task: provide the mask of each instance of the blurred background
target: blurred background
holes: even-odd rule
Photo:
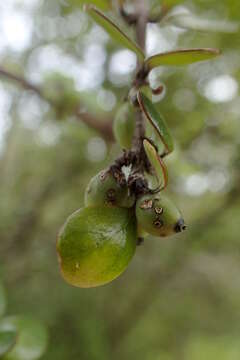
[[[162,68],[152,71],[150,79],[153,86],[165,84],[165,93],[155,99],[174,135],[176,150],[167,160],[170,179],[169,194],[181,208],[188,226],[188,231],[166,240],[148,237],[137,252],[127,271],[111,284],[95,289],[77,289],[66,284],[60,276],[55,247],[57,232],[67,216],[82,205],[84,190],[91,177],[110,163],[122,150],[110,140],[111,120],[126,93],[136,66],[136,57],[132,52],[118,47],[81,9],[81,0],[9,0],[0,2],[0,246],[0,276],[8,292],[8,314],[29,313],[46,324],[49,330],[49,346],[42,360],[99,360],[103,359],[176,360],[234,360],[240,358],[240,200],[240,98],[239,94],[240,66],[239,20],[240,16],[239,0],[149,1],[153,12],[163,3],[171,8],[171,16],[160,24],[149,24],[147,31],[147,55],[183,47],[214,47],[222,49],[223,55],[215,60],[180,68]],[[122,26],[129,31],[119,18]]]

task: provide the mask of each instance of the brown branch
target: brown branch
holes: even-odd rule
[[[138,20],[138,14],[136,13],[129,13],[127,12],[122,4],[119,9],[119,12],[124,21],[130,26],[134,26],[137,24]],[[147,20],[148,23],[157,23],[163,20],[168,13],[171,8],[164,4],[161,7],[161,11],[159,11],[159,13],[155,15],[148,15]]]
[[[136,3],[136,12],[138,15],[136,26],[136,39],[137,43],[145,53],[146,39],[146,30],[148,18],[148,10],[144,0],[137,0]],[[145,130],[142,112],[141,112],[139,108],[136,112],[136,125],[133,144],[134,149],[140,153],[142,152],[142,140],[145,134]],[[139,77],[139,73],[141,73],[142,68],[142,64],[143,63],[139,62],[136,74],[135,83],[137,86],[141,86],[142,83],[145,82],[145,77]]]
[[[111,119],[106,120],[99,119],[101,118],[96,119],[95,116],[91,115],[91,114],[86,112],[86,113],[81,112],[81,111],[80,107],[75,113],[76,118],[84,123],[89,127],[95,130],[100,133],[105,140],[109,142],[113,142],[114,140],[113,132],[112,128],[113,120]]]
[[[23,88],[27,90],[29,90],[34,92],[40,97],[45,99],[43,100],[46,100],[40,88],[39,88],[35,85],[29,82],[29,81],[22,77],[16,74],[14,74],[7,70],[1,67],[0,70],[0,76],[12,81],[16,82],[18,84]]]
[[[114,140],[112,129],[112,119],[104,120],[96,117],[88,113],[82,113],[80,109],[81,109],[80,103],[77,111],[73,114],[76,118],[76,119],[81,121],[89,127],[95,130],[101,134],[106,141],[111,142]],[[17,83],[19,85],[24,89],[32,91],[49,104],[53,107],[57,107],[55,103],[46,97],[41,88],[32,83],[23,77],[12,73],[4,68],[0,67],[0,76]]]
[[[141,48],[145,53],[146,37],[146,30],[148,19],[148,10],[146,7],[145,1],[143,0],[137,0],[136,3],[138,18],[136,26],[136,37],[137,43]]]

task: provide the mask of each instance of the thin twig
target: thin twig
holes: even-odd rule
[[[138,19],[136,25],[136,39],[137,43],[145,53],[146,34],[146,30],[148,18],[148,13],[145,2],[144,0],[139,0],[137,1],[136,2],[136,8],[138,16]],[[142,153],[142,140],[144,136],[145,132],[144,123],[142,112],[140,110],[136,111],[136,127],[134,137],[134,149],[140,153]],[[136,82],[139,82],[139,79],[137,79],[138,75],[141,70],[142,66],[142,65],[139,61],[136,76]],[[145,81],[144,77],[142,80]]]
[[[109,118],[108,120],[102,120],[101,118],[97,118],[89,113],[85,113],[81,112],[81,108],[79,106],[79,108],[75,113],[76,118],[84,123],[89,127],[95,130],[101,134],[105,140],[109,142],[113,142],[114,140],[113,132],[112,128],[113,120]]]
[[[6,70],[1,67],[0,70],[0,76],[12,81],[16,82],[18,84],[23,88],[27,90],[30,90],[34,92],[40,97],[45,99],[46,100],[43,93],[42,93],[41,89],[24,78],[16,74],[11,73],[10,71]]]
[[[76,118],[81,121],[89,127],[95,130],[101,134],[106,141],[111,142],[114,140],[112,129],[112,119],[104,120],[96,117],[88,113],[82,112],[80,103],[78,108],[73,114]],[[40,87],[32,83],[28,80],[21,76],[12,73],[4,68],[0,67],[0,76],[17,83],[19,85],[24,89],[32,91],[49,104],[53,107],[56,107],[56,104],[48,98],[45,95]]]

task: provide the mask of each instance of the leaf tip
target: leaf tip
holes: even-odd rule
[[[83,7],[83,11],[89,13],[92,11],[96,13],[99,12],[99,11],[96,6],[95,6],[91,4],[84,4]]]
[[[220,49],[215,49],[215,53],[217,57],[218,56],[222,55],[222,50]]]
[[[220,49],[214,48],[208,48],[207,47],[206,52],[210,53],[214,56],[218,56],[222,54],[222,51]]]
[[[84,12],[88,12],[91,6],[92,5],[86,4],[83,5],[83,10]]]

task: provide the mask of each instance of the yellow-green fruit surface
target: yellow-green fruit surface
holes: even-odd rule
[[[0,319],[0,331],[16,331],[17,333],[16,343],[10,351],[5,355],[3,357],[4,360],[36,360],[40,358],[46,350],[47,344],[47,333],[45,327],[40,323],[36,320],[29,316],[10,316]]]
[[[152,235],[160,237],[165,237],[181,231],[185,230],[184,221],[181,214],[179,210],[173,202],[168,198],[161,193],[153,195],[145,195],[140,198],[137,202],[136,207],[136,215],[138,223],[138,227],[143,230]]]
[[[128,189],[126,185],[120,186],[114,178],[112,174],[105,171],[102,171],[91,179],[89,184],[85,192],[85,199],[84,197],[85,206],[113,206],[124,207],[129,208],[133,206],[135,202],[135,198],[133,195],[129,195]]]
[[[132,140],[134,135],[135,124],[133,106],[129,103],[124,103],[118,110],[114,119],[113,130],[115,138],[118,143],[121,147],[126,149],[130,149],[132,144]]]
[[[137,239],[136,222],[134,214],[126,209],[120,208],[98,207],[88,207],[79,209],[69,217],[59,233],[57,247],[62,275],[67,282],[75,286],[86,288],[99,286],[107,283],[118,277],[127,267],[135,252]]]

